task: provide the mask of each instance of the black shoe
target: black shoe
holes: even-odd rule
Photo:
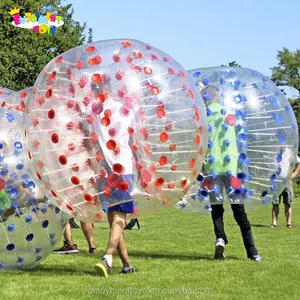
[[[99,254],[99,251],[95,248],[94,247],[89,249],[89,253],[94,254]]]
[[[124,267],[120,273],[122,274],[135,273],[135,268],[131,267],[127,270],[126,271]]]
[[[77,229],[81,227],[75,223],[74,218],[70,218],[72,219],[69,219],[69,223],[72,229]]]
[[[140,227],[138,219],[131,219],[129,223],[128,223],[124,229],[127,230],[135,229],[134,228],[134,226],[137,225],[137,228],[136,229],[140,230]]]

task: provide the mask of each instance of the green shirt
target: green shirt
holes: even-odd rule
[[[238,151],[236,137],[235,126],[228,125],[227,130],[224,130],[222,125],[225,124],[226,116],[231,113],[228,109],[223,107],[218,103],[211,103],[208,107],[212,114],[208,118],[208,123],[212,126],[212,130],[209,133],[209,140],[213,143],[212,147],[208,149],[207,154],[208,159],[211,154],[215,159],[213,163],[209,163],[205,166],[205,170],[208,175],[212,170],[218,175],[225,175],[227,171],[231,171],[234,176],[237,172],[238,156]],[[230,161],[228,162],[224,159],[226,155],[230,155]],[[230,143],[226,148],[225,142],[226,138]],[[222,109],[226,112],[222,114]]]

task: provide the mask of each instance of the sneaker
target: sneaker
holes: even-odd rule
[[[225,258],[225,241],[221,238],[217,240],[215,248],[215,254],[214,259],[220,260],[224,260]]]
[[[270,227],[273,228],[277,227],[277,225],[275,224],[271,224]]]
[[[77,253],[79,252],[78,248],[76,244],[71,245],[64,243],[63,247],[53,251],[54,254],[72,254]]]
[[[99,263],[95,265],[95,269],[99,276],[100,275],[102,277],[107,277],[112,274],[112,267],[109,266],[106,259],[104,259],[106,258],[102,259]]]
[[[89,249],[89,253],[94,254],[99,254],[99,251],[94,247]]]
[[[127,268],[123,268],[121,272],[120,273],[122,274],[135,273],[135,268],[131,267]]]
[[[81,227],[77,224],[76,223],[74,219],[75,218],[71,218],[70,220],[69,218],[69,223],[72,229],[77,229]]]
[[[262,257],[258,255],[254,255],[251,257],[249,257],[251,260],[259,263],[262,263],[263,261]]]
[[[292,224],[287,224],[288,229],[289,228],[292,228]]]
[[[129,230],[134,229],[135,225],[136,225],[137,228],[136,229],[140,230],[140,227],[138,219],[131,219],[129,223],[125,226],[124,230]]]

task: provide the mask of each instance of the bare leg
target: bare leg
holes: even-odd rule
[[[130,263],[129,255],[128,254],[126,244],[124,237],[124,233],[122,233],[117,249],[118,253],[123,264],[123,267],[126,268],[130,267],[131,266]]]
[[[74,244],[72,237],[72,232],[71,227],[69,223],[67,223],[65,227],[64,236],[65,243],[71,246]]]
[[[292,209],[290,204],[285,204],[285,213],[287,224],[287,225],[291,225],[292,223]]]
[[[94,230],[93,223],[91,223],[81,222],[81,227],[87,241],[90,249],[93,248],[97,248],[95,247],[94,234]]]
[[[272,224],[277,226],[278,224],[279,207],[279,204],[273,204],[272,211]]]

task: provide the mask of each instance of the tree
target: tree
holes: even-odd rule
[[[89,28],[88,33],[88,38],[87,43],[91,43],[93,39],[93,33],[92,28]]]
[[[278,51],[277,57],[278,61],[278,65],[272,68],[271,67],[272,74],[271,79],[276,85],[281,86],[287,86],[294,87],[299,93],[300,89],[300,49],[293,52],[284,47],[283,50]],[[297,123],[300,124],[300,94],[298,94],[298,98],[294,99],[289,99],[290,103],[292,107],[297,120]]]
[[[12,0],[1,1],[0,0],[0,86],[14,90],[20,90],[33,85],[38,75],[45,65],[52,59],[61,53],[69,49],[84,43],[86,38],[85,34],[86,24],[82,25],[73,19],[73,12],[72,4],[63,5],[61,0],[27,0],[19,1],[20,5],[24,12],[39,13],[43,15],[49,12],[62,16],[64,22],[63,26],[58,27],[55,34],[36,34],[34,30],[15,27],[11,23],[12,19],[9,13],[10,9],[16,7],[16,1]]]
[[[232,61],[227,64],[229,65],[220,65],[223,67],[228,67],[226,66],[233,67],[240,67],[242,66],[235,61]]]

